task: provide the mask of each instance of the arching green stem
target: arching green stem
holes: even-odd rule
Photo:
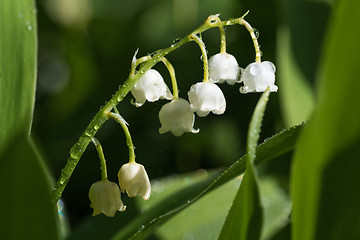
[[[201,50],[202,54],[203,67],[204,71],[204,77],[203,81],[206,82],[208,81],[208,59],[205,44],[200,37],[199,38],[196,34],[192,34],[191,37],[199,46]]]
[[[93,143],[94,144],[99,156],[101,168],[101,175],[102,181],[107,180],[107,170],[106,161],[104,156],[102,147],[99,141],[94,137],[91,139]]]
[[[176,79],[175,75],[175,71],[171,63],[164,57],[160,59],[164,64],[168,70],[169,72],[172,84],[173,93],[174,99],[177,99],[178,97],[178,88]]]
[[[245,26],[245,27],[248,31],[252,39],[255,51],[255,62],[260,63],[261,61],[262,51],[261,53],[260,46],[257,40],[258,36],[255,34],[255,30],[252,27],[244,18],[248,13],[250,11],[247,11],[242,17],[237,19],[237,22],[241,25]]]
[[[129,162],[131,163],[135,162],[135,156],[134,147],[130,133],[130,132],[127,126],[128,125],[126,121],[124,119],[119,113],[116,107],[113,109],[117,112],[116,113],[110,112],[108,113],[108,117],[114,120],[120,124],[124,132],[126,139],[126,143],[128,147],[129,151]]]

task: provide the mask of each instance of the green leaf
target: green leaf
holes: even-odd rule
[[[262,209],[260,201],[259,188],[258,190],[257,180],[254,169],[251,163],[249,162],[241,184],[225,222],[221,231],[220,235],[218,239],[230,239],[228,240],[236,239],[240,240],[245,239],[260,239],[260,232],[262,224]]]
[[[309,119],[315,105],[314,95],[310,85],[301,70],[299,66],[294,58],[294,54],[292,50],[289,27],[279,27],[278,34],[278,65],[278,82],[280,90],[279,92],[281,99],[281,105],[284,116],[284,121],[286,126],[289,127],[307,120]]]
[[[302,239],[359,239],[359,206],[358,185],[359,160],[358,142],[360,135],[360,113],[358,93],[360,86],[357,58],[360,53],[360,33],[353,30],[358,28],[360,20],[360,1],[338,1],[338,3],[334,10],[326,38],[326,43],[319,76],[318,105],[308,126],[299,140],[298,149],[294,157],[294,163],[292,175],[292,196],[293,200],[292,231],[293,240]]]
[[[235,178],[232,180],[203,197],[189,207],[185,209],[175,216],[164,223],[156,232],[156,236],[162,239],[204,239],[202,240],[210,239],[214,239],[218,236],[224,222],[227,214],[232,204],[232,202],[240,185],[241,179],[239,178]]]
[[[3,1],[0,5],[0,33],[1,37],[0,42],[0,134],[0,154],[20,134],[24,133],[29,134],[33,114],[36,73],[36,51],[37,53],[36,22],[35,16],[36,10],[33,0],[13,0],[11,1]]]
[[[247,140],[247,155],[250,163],[251,162],[252,163],[256,157],[256,149],[260,135],[261,129],[262,121],[266,107],[269,97],[270,92],[269,87],[261,96],[256,106],[249,125]]]
[[[250,122],[248,133],[247,142],[246,170],[241,184],[230,210],[222,229],[220,233],[219,239],[237,239],[241,240],[250,239],[259,239],[262,226],[263,214],[263,210],[261,204],[257,176],[253,165],[253,161],[256,157],[256,147],[260,134],[262,121],[269,97],[270,92],[269,87],[261,96],[256,106]]]
[[[192,205],[185,209],[162,225],[154,234],[161,239],[186,239],[188,238],[201,240],[214,239],[218,236],[240,184],[241,178],[237,177],[201,198]],[[261,196],[263,202],[273,203],[264,205],[265,218],[263,236],[261,239],[266,239],[285,224],[291,211],[291,204],[290,199],[280,187],[277,181],[271,177],[260,179],[259,184]],[[166,195],[167,191],[173,188],[174,182],[183,181],[192,181],[193,176],[204,175],[205,171],[197,172],[183,176],[169,177],[156,181],[152,188],[156,194],[159,189],[162,195]],[[138,203],[142,205],[148,205],[148,201],[143,201],[139,199]],[[140,209],[143,211],[144,207]]]
[[[51,185],[47,170],[34,145],[31,141],[26,140],[25,137],[19,137],[0,157],[2,160],[2,165],[0,169],[0,188],[2,192],[0,200],[0,210],[1,214],[0,218],[1,234],[1,239],[58,239],[56,221],[57,216],[55,206],[51,203],[50,198]]]

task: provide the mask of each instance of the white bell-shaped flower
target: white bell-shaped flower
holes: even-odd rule
[[[107,180],[103,180],[94,183],[90,188],[89,193],[89,198],[91,202],[90,207],[94,209],[93,214],[91,215],[95,216],[102,213],[109,217],[113,217],[117,211],[125,211],[126,207],[121,200],[121,195],[120,190],[117,184]]]
[[[191,86],[190,91],[188,91],[188,95],[191,107],[195,110],[200,117],[207,116],[210,111],[216,114],[223,114],[226,108],[226,101],[224,96],[221,90],[215,83],[209,82],[199,82]]]
[[[245,85],[239,88],[241,93],[257,92],[263,92],[269,87],[271,92],[276,92],[278,88],[275,84],[275,73],[276,69],[274,64],[270,61],[266,61],[259,63],[252,63],[247,66],[244,71],[241,77],[241,80]]]
[[[170,91],[168,87],[165,83],[160,73],[153,69],[149,69],[135,84],[131,91],[131,92],[135,99],[135,106],[138,107],[142,106],[146,101],[153,102],[159,100],[160,98],[170,100],[174,98]]]
[[[144,200],[148,200],[150,198],[151,190],[151,184],[144,166],[135,162],[130,162],[123,165],[120,169],[118,173],[119,184],[122,192],[126,191],[129,197],[139,196],[138,195],[142,196]]]
[[[194,111],[187,100],[181,98],[177,98],[166,104],[160,109],[159,115],[159,119],[162,125],[159,131],[161,134],[170,131],[176,136],[181,136],[185,132],[199,133],[199,129],[194,129],[193,127],[195,119]]]
[[[238,80],[240,69],[236,59],[233,55],[226,53],[219,53],[209,58],[209,80],[214,83],[222,83],[226,82],[231,85],[235,84]]]

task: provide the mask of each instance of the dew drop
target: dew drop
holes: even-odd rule
[[[32,26],[28,25],[30,26],[27,26],[27,30],[32,31]]]
[[[19,18],[23,18],[24,15],[21,13],[18,14]]]
[[[150,54],[151,57],[153,57],[159,53],[159,50],[156,51]]]
[[[91,137],[93,134],[93,130],[91,129],[88,130],[87,131],[86,129],[85,134],[87,137]]]
[[[178,44],[176,43],[180,42],[181,39],[179,38],[177,38],[173,40],[173,44]]]
[[[79,159],[79,151],[74,149],[71,149],[70,151],[70,155],[72,159],[77,160]]]
[[[255,38],[258,39],[259,37],[259,31],[257,29],[253,28],[254,34],[255,34]]]

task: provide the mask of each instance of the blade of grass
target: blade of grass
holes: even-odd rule
[[[230,240],[232,239],[237,240],[244,240],[248,239],[255,240],[260,238],[263,216],[263,210],[261,204],[257,176],[253,164],[256,157],[256,148],[258,140],[260,136],[262,121],[270,93],[268,88],[262,95],[255,108],[249,127],[247,141],[247,147],[246,168],[242,183],[241,184],[229,212],[221,231],[218,239],[223,240],[223,239]]]

